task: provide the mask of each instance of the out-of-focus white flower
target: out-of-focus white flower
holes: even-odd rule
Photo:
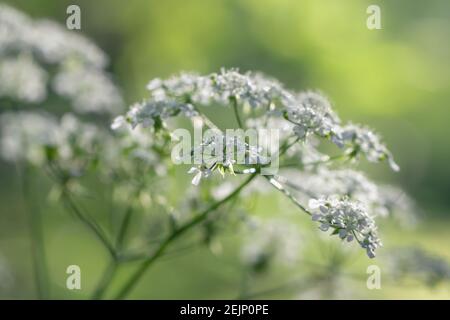
[[[43,113],[21,112],[19,113],[6,113],[1,116],[1,155],[3,159],[13,162],[18,161],[27,161],[34,165],[39,166],[43,164],[47,158],[47,153],[54,149],[57,145],[58,127],[57,121],[52,115]]]
[[[355,238],[362,248],[366,249],[367,255],[371,258],[375,257],[375,250],[382,244],[377,234],[377,228],[374,220],[367,212],[367,210],[363,204],[345,199],[332,198],[310,199],[309,206],[312,211],[312,220],[320,223],[320,229],[323,231],[333,230],[333,234],[337,234],[341,239],[345,239],[350,242]]]
[[[232,192],[236,186],[235,184],[230,181],[226,181],[214,187],[211,191],[211,193],[214,198],[214,199],[219,200],[224,198]]]
[[[76,117],[70,114],[64,115],[60,121],[48,114],[31,112],[20,112],[18,113],[7,113],[2,115],[1,120],[2,127],[1,142],[1,155],[5,160],[13,162],[18,161],[25,161],[36,166],[41,166],[49,162],[57,163],[60,168],[64,170],[69,174],[77,175],[92,161],[98,156],[98,148],[102,143],[106,143],[106,134],[93,125],[80,122]]]
[[[33,59],[30,54],[25,54],[25,53],[16,57],[12,57],[5,59],[0,59],[0,97],[5,96],[22,101],[36,103],[43,101],[47,95],[47,74]]]
[[[73,31],[69,31],[63,26],[49,20],[33,20],[13,8],[2,4],[0,8],[0,97],[7,96],[19,102],[42,103],[48,95],[47,88],[48,77],[53,75],[53,70],[57,70],[56,77],[50,80],[55,93],[70,99],[76,112],[118,113],[124,107],[120,92],[113,83],[104,69],[109,61],[104,52],[88,39]]]
[[[29,32],[32,20],[21,12],[11,7],[4,4],[0,4],[0,55],[8,53],[12,51],[15,52],[28,48],[29,36]]]
[[[55,92],[70,99],[76,111],[81,113],[92,112],[101,112],[116,113],[122,110],[123,102],[121,96],[116,87],[106,73],[94,68],[87,69],[77,63],[66,63],[56,75],[52,82]]]
[[[67,59],[77,58],[81,60],[92,67],[103,68],[107,65],[108,59],[104,52],[88,39],[75,32],[67,30],[66,27],[52,21],[46,20],[37,20],[31,25],[30,34],[30,45],[45,62],[52,64],[57,64],[62,63]]]
[[[57,136],[57,153],[56,160],[62,168],[74,174],[80,174],[83,169],[92,161],[98,158],[102,144],[107,144],[108,137],[105,132],[100,129],[96,126],[92,124],[82,122],[72,114],[64,114],[60,121]]]
[[[68,30],[63,26],[50,20],[33,20],[21,12],[4,4],[0,4],[0,54],[17,53],[24,50],[34,53],[40,59],[46,63],[53,64],[58,64],[63,62],[68,58],[75,58],[83,60],[87,64],[99,68],[105,67],[108,61],[107,57],[96,45],[86,38],[74,32]]]
[[[389,185],[382,185],[378,187],[380,198],[380,206],[384,208],[388,212],[405,227],[414,227],[418,221],[418,217],[415,213],[417,212],[417,208],[415,203],[412,198],[401,189],[395,186]]]
[[[311,197],[315,197],[341,195],[363,203],[369,208],[374,210],[373,214],[379,214],[383,215],[387,214],[387,208],[384,208],[384,202],[377,186],[371,181],[361,172],[350,169],[331,170],[326,167],[322,166],[313,171],[300,172],[291,170],[287,171],[284,175],[289,177],[288,182],[292,185],[298,186]]]

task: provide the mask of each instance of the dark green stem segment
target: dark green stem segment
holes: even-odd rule
[[[258,175],[253,174],[248,178],[238,187],[226,197],[212,205],[177,229],[172,233],[162,242],[154,253],[145,260],[131,276],[115,297],[117,299],[122,299],[126,297],[151,265],[162,255],[171,243],[189,230],[203,221],[208,217],[209,213],[215,210],[237,195],[247,185]]]
[[[112,260],[106,269],[101,278],[92,296],[92,299],[97,300],[102,299],[107,289],[114,277],[119,267],[120,262],[118,256],[112,258]],[[133,214],[133,209],[130,205],[127,209],[124,215],[116,241],[115,247],[116,249],[116,253],[120,253],[122,249],[127,231]]]
[[[110,242],[99,225],[89,219],[78,207],[72,199],[70,194],[66,187],[63,186],[62,197],[64,203],[69,210],[74,213],[75,216],[89,229],[94,233],[108,251],[112,258],[115,259],[116,257],[116,253],[115,249]]]
[[[233,98],[230,98],[233,108],[235,117],[237,122],[240,129],[243,129],[244,127],[239,114],[238,107],[238,102],[236,97],[231,97]]]
[[[45,248],[43,232],[42,218],[41,213],[37,205],[32,209],[30,205],[29,197],[31,193],[30,189],[29,168],[25,167],[21,173],[21,185],[24,204],[29,218],[29,222],[31,238],[31,243],[33,266],[37,290],[39,299],[45,299],[49,298],[48,274],[46,260]]]
[[[91,298],[94,300],[98,300],[103,298],[104,295],[106,290],[110,284],[116,273],[119,266],[119,262],[115,259],[113,259],[103,274],[101,279]]]
[[[117,250],[121,250],[124,243],[124,242],[128,228],[132,219],[131,220],[133,213],[133,209],[131,205],[130,207],[128,207],[124,215],[122,222],[120,226],[120,229],[117,236],[116,242],[116,246]]]

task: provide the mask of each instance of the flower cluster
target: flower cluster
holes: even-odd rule
[[[331,137],[334,142],[338,133],[340,120],[332,110],[331,106],[327,99],[321,95],[314,92],[306,92],[297,95],[295,98],[291,98],[287,103],[285,111],[285,118],[295,124],[294,131],[299,138],[304,139],[309,132],[312,132],[322,137]]]
[[[65,27],[51,21],[43,20],[34,20],[22,13],[6,5],[0,4],[0,98],[7,97],[14,101],[30,103],[41,103],[48,95],[47,88],[52,87],[55,93],[69,99],[72,103],[74,110],[81,113],[92,112],[103,112],[116,113],[122,109],[123,103],[120,93],[104,69],[108,62],[105,53],[89,40],[75,32],[68,31]]]
[[[196,104],[205,105],[210,104],[213,96],[212,87],[212,83],[210,78],[206,76],[201,76],[194,73],[182,73],[177,76],[173,76],[165,80],[157,78],[150,81],[147,87],[153,100],[158,101],[163,101],[174,100],[180,103],[187,103],[191,102]]]
[[[269,107],[272,102],[281,97],[288,94],[279,83],[260,74],[253,74],[249,72],[245,74],[240,73],[234,69],[228,70],[222,69],[220,73],[210,75],[213,86],[212,92],[216,101],[226,104],[230,103],[230,101],[238,101],[248,105],[253,108],[264,107]]]
[[[0,53],[3,55],[27,51],[35,53],[44,62],[48,64],[54,64],[61,63],[69,57],[75,56],[92,66],[101,68],[107,65],[108,60],[104,52],[97,47],[94,43],[74,32],[70,32],[63,26],[51,21],[45,20],[33,20],[21,12],[3,3],[0,7]]]
[[[343,143],[351,147],[351,152],[356,155],[361,153],[371,162],[378,162],[387,159],[392,170],[399,171],[399,166],[395,162],[392,155],[385,145],[381,141],[380,137],[369,128],[359,125],[349,124],[341,129],[341,138]]]
[[[25,161],[37,166],[44,164],[47,158],[48,153],[57,146],[58,128],[56,119],[52,115],[41,113],[22,112],[18,113],[6,113],[1,116],[1,154],[2,158],[10,162],[19,161]]]
[[[216,132],[213,136],[205,138],[203,142],[198,146],[194,147],[192,151],[192,162],[199,165],[190,169],[188,173],[196,173],[191,184],[198,185],[201,179],[209,177],[213,171],[219,171],[223,177],[227,171],[228,172],[235,175],[234,164],[244,165],[246,167],[241,173],[252,173],[256,172],[255,166],[267,165],[271,160],[262,154],[261,149],[244,141],[238,136],[228,136],[220,132]]]
[[[46,84],[48,76],[46,72],[37,64],[29,54],[22,54],[15,57],[9,57],[5,59],[0,59],[0,96],[6,96],[10,98],[16,98],[21,101],[29,103],[43,101],[47,95],[47,91]]]
[[[388,213],[394,213],[394,218],[400,222],[403,226],[408,227],[412,227],[416,225],[419,219],[419,217],[415,214],[417,210],[417,206],[413,199],[401,189],[395,186],[389,185],[379,185],[378,190],[380,195],[379,199],[379,203],[380,207],[384,208]]]
[[[329,139],[339,147],[345,148],[348,156],[354,158],[362,153],[370,162],[377,162],[387,159],[394,170],[399,170],[391,154],[381,140],[373,131],[362,126],[351,124],[343,125],[326,98],[320,94],[315,92],[294,93],[287,90],[278,82],[262,75],[257,73],[239,73],[236,69],[227,70],[223,69],[219,72],[204,76],[193,73],[182,73],[166,80],[154,79],[146,86],[150,93],[150,98],[144,102],[133,105],[126,115],[118,117],[112,127],[119,127],[126,123],[134,127],[140,124],[144,126],[151,126],[157,129],[164,127],[164,120],[177,115],[183,115],[190,117],[198,115],[198,106],[220,105],[233,106],[258,108],[264,112],[262,117],[253,119],[253,126],[257,121],[268,124],[272,119],[285,121],[292,130],[291,134],[305,141],[311,139],[311,133],[320,138]]]
[[[174,100],[167,101],[149,101],[133,104],[125,116],[117,116],[111,126],[114,130],[118,129],[128,124],[133,128],[139,125],[145,128],[148,127],[152,127],[157,131],[165,126],[164,120],[180,114],[183,114],[189,117],[195,115],[196,112],[191,104],[180,103]]]
[[[349,242],[356,238],[361,247],[366,250],[368,256],[371,258],[375,257],[375,250],[382,244],[377,235],[377,229],[374,219],[368,214],[364,204],[346,199],[328,198],[321,198],[319,199],[311,199],[309,202],[309,208],[313,211],[312,220],[320,223],[320,229],[323,231],[333,230],[332,234],[337,234],[341,239],[345,239]]]
[[[57,163],[60,168],[68,174],[76,176],[80,174],[87,166],[95,162],[99,154],[98,150],[99,146],[106,142],[105,135],[102,131],[95,126],[80,122],[76,117],[71,114],[65,114],[59,121],[55,118],[48,114],[43,113],[25,112],[18,113],[7,113],[2,115],[1,120],[2,129],[0,145],[1,155],[5,160],[13,162],[15,161],[19,162],[24,161],[36,166],[40,166],[50,163]]]
[[[76,61],[67,61],[61,68],[60,72],[53,77],[52,86],[55,92],[61,96],[69,99],[72,103],[74,109],[81,113],[95,112],[99,113],[102,112],[115,114],[122,111],[122,99],[120,94],[110,78],[109,75],[98,69],[92,68],[87,69],[83,67]]]

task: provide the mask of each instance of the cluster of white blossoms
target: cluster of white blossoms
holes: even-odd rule
[[[0,97],[5,96],[29,103],[43,101],[47,95],[47,90],[46,86],[48,75],[33,59],[30,54],[25,53],[14,57],[9,57],[4,59],[0,59]]]
[[[350,200],[346,198],[326,197],[322,198],[309,200],[309,207],[312,212],[312,220],[320,223],[320,230],[325,231],[332,230],[332,234],[338,235],[341,239],[345,239],[349,242],[356,238],[361,247],[366,250],[368,256],[371,258],[375,257],[375,250],[382,245],[377,233],[377,228],[374,219],[367,213],[367,209],[362,203]]]
[[[145,128],[149,127],[158,130],[164,128],[165,126],[164,120],[180,114],[183,114],[189,117],[195,115],[196,113],[192,105],[180,103],[173,100],[167,101],[148,101],[132,105],[125,116],[119,116],[115,118],[111,126],[111,128],[115,130],[123,127],[128,123],[133,128],[139,125]]]
[[[134,129],[123,127],[114,132],[103,144],[100,170],[103,175],[114,180],[114,183],[122,183],[129,186],[130,190],[141,183],[136,181],[148,178],[156,179],[165,176],[167,173],[168,152],[167,144],[170,142],[170,138],[165,139],[156,139],[144,128],[139,127]]]
[[[254,173],[256,169],[252,166],[261,165],[266,165],[270,163],[270,159],[260,153],[261,148],[249,144],[237,136],[228,136],[218,131],[215,135],[205,138],[201,144],[193,148],[192,152],[192,163],[198,165],[191,168],[188,173],[194,173],[195,175],[191,184],[198,185],[201,179],[209,177],[214,171],[218,171],[223,176],[228,172],[235,175],[234,164],[244,165],[250,167],[243,170],[241,173]]]
[[[58,128],[56,120],[52,115],[44,113],[24,112],[17,113],[4,113],[1,118],[1,156],[6,160],[11,162],[18,161],[25,161],[37,166],[43,165],[47,158],[47,150],[53,149],[57,144]]]
[[[93,163],[99,155],[98,149],[105,140],[105,136],[100,129],[93,125],[80,122],[76,117],[71,114],[66,114],[59,120],[49,114],[32,112],[19,112],[17,113],[7,113],[2,115],[1,120],[0,155],[6,160],[12,162],[26,162],[32,165],[40,167],[48,163],[53,163],[58,164],[59,168],[71,175],[79,175],[86,166]]]
[[[94,112],[105,112],[114,114],[122,110],[122,98],[116,87],[104,72],[95,68],[91,69],[86,69],[80,66],[78,61],[67,61],[61,69],[59,73],[53,78],[52,85],[56,93],[71,100],[74,108],[81,113]]]
[[[22,52],[27,50],[37,54],[41,60],[49,64],[54,64],[63,62],[69,56],[76,56],[93,66],[103,68],[108,62],[107,56],[93,43],[75,32],[70,32],[63,26],[48,20],[34,20],[23,13],[5,4],[1,4],[0,9],[0,51],[2,54]]]
[[[153,101],[163,101],[174,100],[180,103],[193,103],[205,105],[211,103],[212,95],[212,85],[211,81],[208,77],[199,75],[194,73],[181,73],[180,75],[171,77],[165,80],[163,80],[158,78],[151,80],[147,86]]]
[[[166,80],[154,79],[146,86],[150,93],[150,98],[143,102],[133,105],[126,115],[118,117],[112,127],[119,127],[127,123],[134,127],[138,125],[149,126],[158,129],[164,126],[164,119],[179,115],[190,117],[198,115],[198,106],[220,105],[246,107],[258,108],[265,112],[263,122],[267,123],[268,119],[283,119],[290,124],[294,135],[305,141],[312,133],[320,138],[329,139],[341,148],[346,148],[345,152],[353,158],[362,153],[370,162],[377,162],[387,159],[393,170],[398,170],[390,152],[375,133],[366,127],[351,124],[343,125],[326,98],[316,92],[293,93],[284,88],[279,82],[257,73],[247,73],[243,74],[234,69],[228,70],[223,69],[218,73],[213,73],[205,76],[192,73],[184,73],[171,77]]]
[[[370,129],[360,125],[350,124],[343,127],[340,136],[343,143],[351,146],[352,150],[356,155],[360,153],[364,155],[370,162],[377,162],[385,160],[388,160],[390,167],[395,171],[399,171],[399,166],[395,162],[391,153],[381,141],[380,137]]]
[[[293,97],[286,101],[285,118],[295,124],[294,131],[299,138],[304,139],[308,133],[312,132],[321,137],[329,137],[336,141],[338,134],[340,120],[334,112],[333,112],[330,104],[326,98],[319,94],[314,92],[305,92]]]
[[[315,92],[294,93],[286,89],[277,81],[256,73],[240,73],[235,69],[227,70],[223,69],[219,72],[206,75],[200,75],[193,73],[182,73],[164,80],[155,78],[146,86],[150,94],[149,98],[140,103],[132,105],[130,110],[124,115],[117,117],[112,125],[113,130],[126,127],[132,130],[139,126],[151,128],[149,134],[168,129],[168,120],[179,115],[191,118],[195,123],[196,118],[202,119],[201,124],[217,131],[215,137],[204,138],[200,144],[189,150],[194,166],[188,172],[195,175],[191,182],[197,186],[203,178],[210,177],[213,172],[217,171],[224,176],[226,172],[233,174],[256,173],[264,166],[270,164],[273,155],[281,152],[292,160],[297,161],[296,170],[302,168],[300,183],[303,193],[313,206],[314,219],[320,221],[322,230],[332,228],[341,238],[350,241],[355,238],[366,251],[369,257],[374,257],[376,248],[381,245],[376,232],[376,227],[373,216],[385,214],[395,206],[384,198],[381,191],[361,173],[351,170],[339,170],[333,171],[320,166],[320,162],[326,162],[332,159],[318,150],[321,139],[329,140],[342,150],[342,158],[357,159],[361,154],[370,162],[388,161],[393,170],[399,170],[390,152],[373,131],[361,125],[343,124],[325,97]],[[233,109],[237,124],[241,127],[243,123],[250,129],[275,128],[280,129],[281,144],[282,148],[288,146],[286,150],[278,149],[276,153],[249,145],[246,141],[226,136],[201,112],[202,108],[216,106]],[[284,181],[278,181],[275,176],[270,180],[276,187],[300,206],[304,207],[279,183],[294,183],[295,174]],[[244,167],[237,169],[235,153],[228,154],[227,150],[240,151],[245,155]],[[245,118],[240,121],[238,107]],[[295,143],[287,143],[291,139],[296,139]]]
[[[34,104],[43,102],[49,94],[48,88],[52,88],[55,93],[70,101],[75,111],[82,113],[89,112],[98,112],[116,113],[123,109],[123,102],[119,91],[105,70],[108,60],[104,52],[93,43],[75,31],[69,31],[63,26],[48,20],[34,20],[15,9],[0,3],[0,98],[5,97],[14,101]]]
[[[236,101],[239,101],[253,108],[268,107],[277,100],[289,93],[282,88],[281,84],[258,73],[251,73],[241,74],[235,69],[226,70],[222,69],[220,73],[215,73],[211,75],[213,88],[211,90],[216,101],[226,104]]]

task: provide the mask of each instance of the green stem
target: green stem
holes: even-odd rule
[[[180,227],[178,228],[163,241],[152,255],[145,260],[131,276],[125,284],[119,291],[115,298],[118,299],[124,299],[134,287],[142,276],[144,275],[146,271],[165,251],[171,243],[189,230],[203,221],[208,217],[209,213],[215,210],[234,197],[239,194],[240,191],[256,177],[256,174],[253,174],[231,193],[226,197],[219,201],[213,204],[202,212]]]
[[[115,259],[116,255],[116,251],[115,250],[99,225],[92,221],[80,210],[71,197],[69,192],[65,186],[63,186],[62,194],[62,198],[67,208],[74,213],[75,216],[89,229],[93,232],[108,251],[111,256]]]
[[[114,278],[115,275],[121,261],[119,260],[120,258],[116,255],[112,260],[104,272],[102,277],[96,287],[92,296],[92,299],[97,300],[101,299],[104,295],[107,289]],[[119,230],[117,237],[115,246],[116,250],[116,253],[121,251],[131,218],[133,214],[133,210],[130,205],[126,211]]]
[[[349,158],[348,154],[338,154],[340,155],[331,156],[324,160],[321,160],[304,163],[295,162],[293,163],[285,163],[280,165],[280,168],[297,167],[302,167],[302,168],[310,166],[316,166],[324,164],[328,164],[331,163],[336,160],[346,160]]]
[[[281,192],[289,199],[298,207],[303,211],[309,215],[312,215],[310,211],[305,208],[290,192],[282,186],[278,180],[276,180],[274,176],[264,176],[268,182],[278,190]]]
[[[113,259],[108,266],[103,275],[99,283],[93,293],[91,299],[96,300],[102,299],[108,287],[116,274],[117,270],[119,266],[119,262],[117,260]]]
[[[238,110],[238,103],[236,97],[234,97],[230,99],[232,103],[233,108],[235,117],[237,122],[240,129],[243,129],[243,125],[241,120],[240,117]]]
[[[123,245],[126,234],[133,214],[133,209],[131,205],[126,211],[119,230],[116,241],[116,246],[117,250],[121,250],[121,249]]]
[[[24,204],[29,218],[29,223],[31,238],[31,242],[33,265],[37,290],[39,299],[47,299],[49,295],[48,277],[46,261],[45,246],[43,233],[42,218],[38,205],[35,206],[34,210],[31,209],[28,197],[31,193],[30,189],[29,172],[28,167],[25,167],[21,174],[22,178],[21,187]]]

